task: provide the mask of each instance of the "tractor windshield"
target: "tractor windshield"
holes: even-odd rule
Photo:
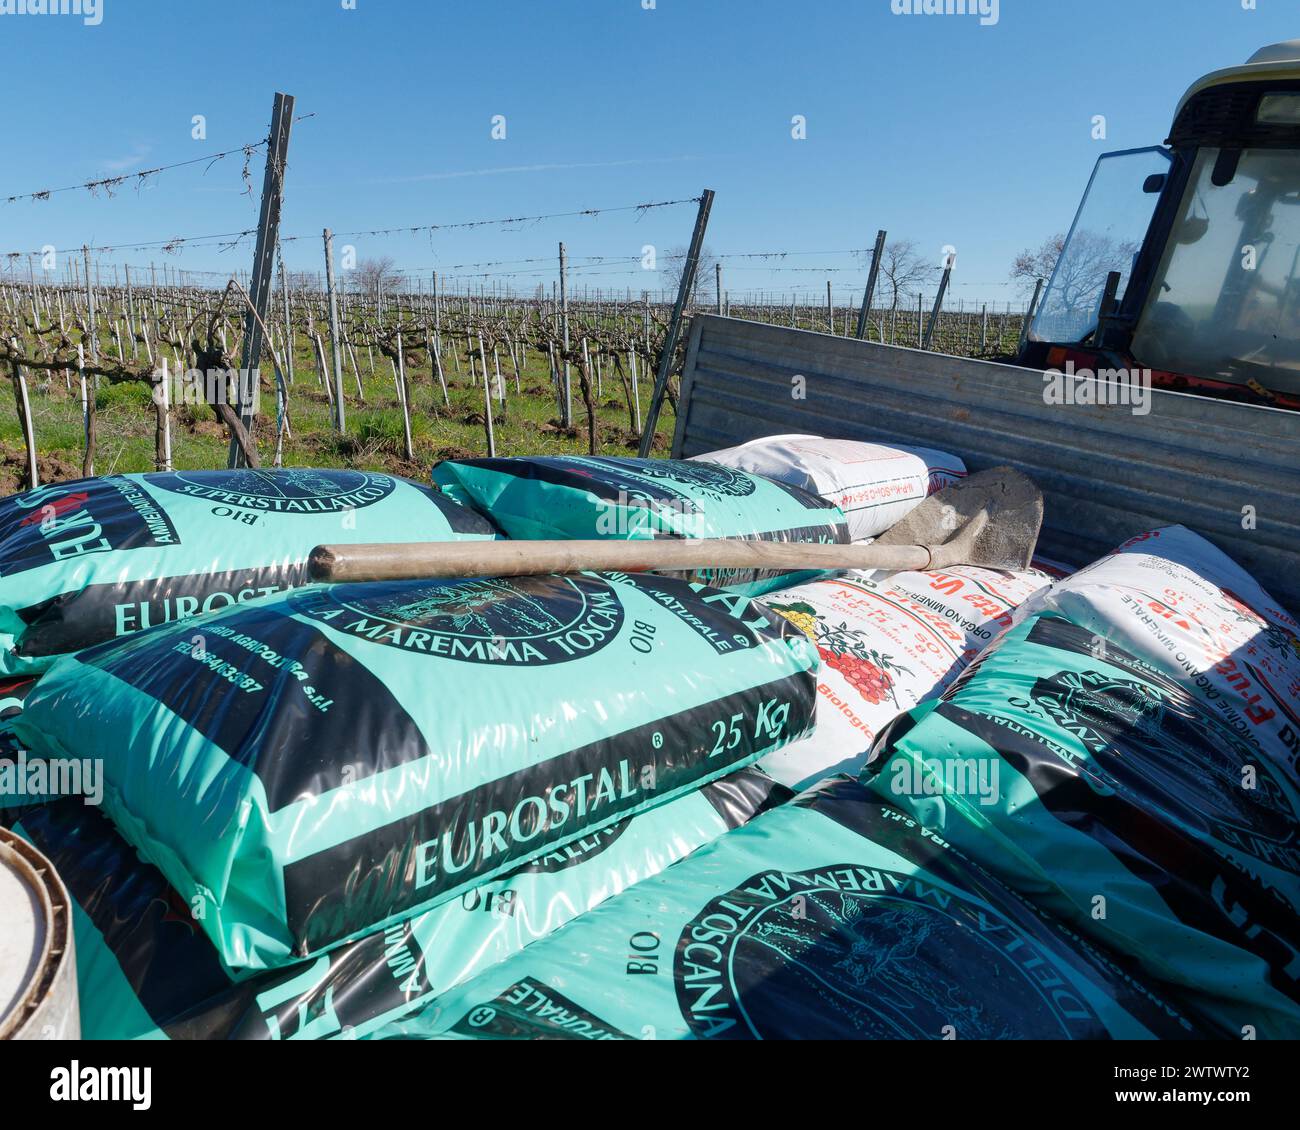
[[[1300,391],[1300,151],[1281,149],[1229,151],[1202,149],[1199,153],[1173,229],[1133,339],[1132,354],[1144,366],[1209,378],[1219,377],[1243,383],[1253,380],[1274,391]]]
[[[1049,284],[1041,300],[1030,331],[1030,340],[1054,343],[1079,343],[1097,327],[1100,304],[1109,273],[1117,271],[1122,275],[1116,298],[1122,298],[1136,257],[1147,234],[1159,195],[1143,191],[1148,179],[1169,173],[1170,163],[1168,151],[1157,147],[1108,154],[1100,157],[1073,225],[1061,250]]]

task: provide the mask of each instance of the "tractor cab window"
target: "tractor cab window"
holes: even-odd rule
[[[1202,149],[1198,154],[1180,210],[1133,339],[1132,354],[1142,366],[1242,384],[1255,379],[1266,388],[1290,388],[1300,376],[1300,152],[1282,149],[1228,150]]]
[[[1104,155],[1098,162],[1073,225],[1059,255],[1050,281],[1042,297],[1030,330],[1030,340],[1054,343],[1077,343],[1096,330],[1100,305],[1109,273],[1118,271],[1122,277],[1116,298],[1122,298],[1137,255],[1145,238],[1160,194],[1149,186],[1170,172],[1169,152],[1158,147]]]

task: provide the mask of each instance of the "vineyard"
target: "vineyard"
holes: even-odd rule
[[[340,361],[343,372],[344,426],[337,425],[327,298],[322,291],[276,291],[262,365],[252,443],[265,464],[374,467],[421,477],[432,460],[494,451],[500,454],[575,452],[636,453],[672,307],[663,294],[612,297],[580,292],[569,302],[567,320],[559,300],[490,294],[484,286],[476,293],[402,292],[365,296],[340,291]],[[238,279],[223,290],[160,282],[145,286],[8,284],[0,288],[0,349],[16,395],[0,416],[4,491],[24,489],[30,482],[27,426],[37,454],[38,483],[89,474],[225,465],[232,428],[223,404],[211,405],[211,373],[237,368],[248,307]],[[989,357],[1015,348],[1023,312],[943,311],[931,345],[942,352]],[[723,307],[733,317],[852,335],[858,314],[854,307],[751,301]],[[913,347],[930,310],[872,310],[867,337]],[[671,437],[675,399],[671,383],[653,445],[665,451]],[[680,367],[686,332],[679,335],[673,371]]]
[[[0,365],[13,380],[13,410],[0,410],[0,489],[7,493],[82,475],[227,466],[361,466],[421,477],[436,460],[478,454],[631,453],[668,450],[690,319],[700,311],[966,356],[995,357],[1016,351],[1027,312],[946,300],[951,266],[930,268],[908,241],[826,253],[852,257],[855,265],[786,266],[785,258],[820,253],[787,251],[709,253],[702,246],[714,193],[679,200],[340,234],[340,238],[439,235],[455,228],[513,231],[545,222],[581,223],[611,211],[639,221],[649,212],[681,205],[699,205],[691,248],[666,254],[665,288],[642,283],[656,256],[650,244],[632,256],[567,257],[563,241],[557,258],[458,264],[438,270],[400,270],[387,258],[368,277],[349,243],[338,257],[329,230],[324,233],[325,271],[287,271],[284,249],[311,238],[279,231],[293,99],[277,94],[270,135],[249,145],[132,175],[7,196],[3,202],[41,207],[56,193],[83,191],[108,202],[130,181],[138,187],[178,168],[242,158],[241,178],[252,196],[252,159],[267,151],[259,226],[213,236],[173,237],[111,247],[7,252],[0,277]],[[172,260],[194,247],[230,250],[255,243],[254,269],[220,274],[117,261],[124,254],[143,251]],[[799,272],[817,284],[792,284],[785,292],[724,289],[723,275],[748,270]],[[637,286],[591,288],[592,275],[640,276]]]

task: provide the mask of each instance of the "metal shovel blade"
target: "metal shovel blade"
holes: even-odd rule
[[[978,472],[930,496],[872,544],[876,546],[920,545],[931,548],[932,568],[944,568],[960,563],[1011,571],[1029,568],[1042,526],[1044,505],[1041,490],[1027,475],[1005,466]]]

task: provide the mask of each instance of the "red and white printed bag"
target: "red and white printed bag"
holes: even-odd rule
[[[944,571],[887,573],[858,572],[793,587],[763,599],[767,607],[789,619],[817,644],[820,660],[816,732],[760,760],[759,766],[781,783],[798,790],[836,772],[856,774],[864,764],[877,733],[897,715],[942,692],[1012,619],[1012,610],[1052,579],[1041,572],[1008,573],[961,565]]]
[[[783,435],[757,439],[735,447],[700,455],[693,458],[748,472],[811,491],[838,506],[845,515],[853,542],[873,538],[900,521],[926,497],[966,476],[965,463],[955,455],[922,447],[894,446],[805,435]]]
[[[1104,558],[1041,591],[1023,606],[1020,616],[1051,608],[1094,633],[1099,650],[1109,641],[1163,670],[1294,780],[1300,780],[1300,624],[1235,561],[1208,541],[1182,525],[1156,529],[1132,539]]]

